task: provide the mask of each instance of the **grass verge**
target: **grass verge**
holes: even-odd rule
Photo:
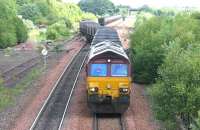
[[[37,79],[38,76],[42,73],[43,69],[44,68],[40,68],[36,67],[37,68],[33,68],[30,72],[25,75],[24,79],[22,79],[22,81],[18,84],[17,84],[15,88],[8,88],[3,86],[3,81],[1,77],[0,80],[0,98],[1,96],[0,101],[0,112],[2,111],[9,106],[14,104],[15,102],[15,98],[19,95],[24,92],[27,87],[31,85],[34,80]]]

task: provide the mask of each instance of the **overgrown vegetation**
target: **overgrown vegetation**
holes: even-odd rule
[[[72,35],[71,32],[75,31],[78,27],[78,22],[83,19],[96,19],[95,15],[91,13],[86,13],[81,10],[76,4],[69,3],[65,3],[61,1],[55,0],[1,0],[0,3],[1,7],[0,8],[0,48],[4,48],[16,45],[18,43],[24,42],[27,40],[28,36],[32,36],[32,34],[40,34],[37,36],[33,36],[34,38],[31,37],[30,40],[36,39],[39,40],[44,40],[47,38],[54,40],[62,38],[66,38],[70,35]],[[63,22],[64,19],[64,24]]]
[[[163,121],[167,129],[168,130],[176,130],[176,117],[179,116],[183,118],[188,129],[189,129],[191,122],[191,117],[197,117],[200,109],[200,51],[200,22],[197,18],[197,14],[193,15],[192,13],[185,13],[180,13],[175,16],[154,16],[147,19],[138,19],[136,23],[135,31],[131,36],[131,47],[132,57],[134,72],[134,81],[141,83],[151,83],[152,85],[149,91],[152,97],[153,102],[153,106],[157,118]]]
[[[15,103],[15,100],[16,96],[17,96],[23,92],[33,81],[35,79],[40,75],[43,70],[44,69],[42,69],[35,68],[31,70],[20,83],[15,86],[17,87],[10,89],[12,88],[8,88],[4,87],[3,82],[3,80],[1,76],[0,79],[0,98],[1,96],[0,101],[0,111],[4,110],[7,107]]]
[[[82,12],[78,6],[74,4],[70,3],[64,3],[60,1],[54,0],[43,0],[37,1],[38,0],[34,1],[25,2],[25,4],[20,4],[18,7],[18,13],[22,15],[24,17],[23,18],[31,20],[35,24],[38,26],[42,26],[48,29],[44,32],[39,32],[42,37],[43,41],[45,38],[49,39],[54,40],[62,38],[66,38],[71,35],[72,31],[77,29],[78,23],[80,20],[85,19],[93,19],[97,18],[92,14],[90,13],[86,13]],[[19,3],[24,3],[23,0]],[[20,1],[22,0],[18,0],[18,2]]]

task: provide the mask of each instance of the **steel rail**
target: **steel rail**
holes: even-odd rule
[[[59,77],[50,93],[44,103],[39,112],[34,120],[34,121],[31,126],[30,129],[31,130],[33,130],[35,127],[41,115],[48,103],[54,92],[58,86],[59,83],[67,70],[72,63],[75,57],[80,53],[81,49],[84,49],[82,48],[78,50],[76,54],[72,57],[69,63],[70,64],[66,64],[68,65],[64,68],[64,70],[60,76]]]
[[[73,93],[78,80],[78,78],[83,67],[88,54],[87,52],[86,56],[85,56],[80,68],[77,75],[73,85],[72,89],[70,93],[70,95],[67,101],[65,109],[60,123],[58,130],[61,130],[63,122],[65,118],[68,107]]]

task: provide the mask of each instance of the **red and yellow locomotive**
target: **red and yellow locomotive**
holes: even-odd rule
[[[97,30],[93,40],[88,58],[88,61],[86,66],[87,76],[87,87],[88,105],[92,112],[99,113],[122,113],[126,111],[129,105],[130,100],[131,84],[131,67],[129,59],[122,46],[118,35],[116,30],[106,27],[102,27]]]

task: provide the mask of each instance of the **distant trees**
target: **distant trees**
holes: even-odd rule
[[[40,32],[39,31],[39,29],[35,28],[35,29],[39,34],[39,38],[38,39],[42,38],[44,40],[45,38],[55,40],[60,38],[67,37],[69,36],[72,29],[77,26],[79,21],[84,18],[94,19],[96,18],[94,14],[90,13],[85,13],[75,4],[69,3],[65,3],[61,1],[55,0],[17,0],[18,10],[18,14],[22,15],[23,18],[27,20],[31,20],[36,26],[45,25],[42,27],[46,27],[46,31]]]
[[[15,45],[18,43],[25,42],[28,37],[29,32],[35,41],[35,39],[40,39],[44,40],[46,37],[54,40],[63,37],[68,37],[71,32],[76,29],[79,21],[83,19],[94,19],[97,17],[91,13],[86,13],[81,10],[76,4],[69,3],[65,3],[61,1],[55,0],[0,0],[0,48],[4,48]],[[37,27],[45,27],[48,29],[41,29]]]
[[[34,21],[34,22],[40,17],[41,17],[42,14],[41,14],[40,10],[37,5],[33,3],[34,4],[31,3],[29,4],[25,4],[20,8],[19,13],[19,14],[23,16],[24,19],[28,19]]]
[[[0,3],[0,23],[0,48],[7,48],[5,47],[16,45],[17,42],[24,42],[27,38],[27,30],[21,19],[17,18],[16,13],[16,6],[15,1],[11,0],[1,0]]]
[[[94,13],[96,15],[101,15],[99,16],[106,15],[112,15],[118,11],[114,4],[109,0],[81,0],[79,3],[80,8],[84,11]]]

